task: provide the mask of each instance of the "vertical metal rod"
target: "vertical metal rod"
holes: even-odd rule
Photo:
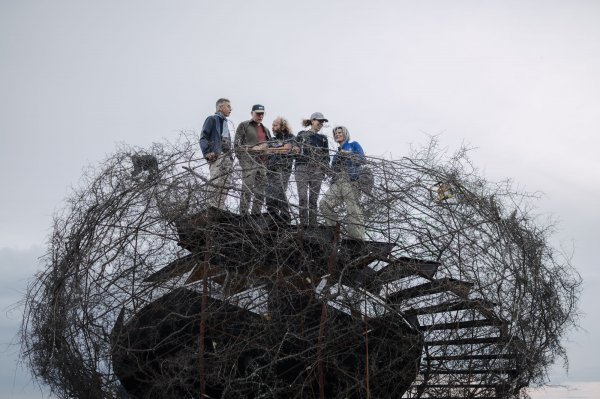
[[[209,251],[211,244],[211,240],[209,235],[207,235],[203,264],[203,278],[201,304],[200,332],[199,335],[199,356],[200,390],[200,398],[206,398],[205,366],[205,344],[206,316],[207,306],[208,286],[208,282],[207,278],[210,258]]]
[[[322,304],[322,310],[320,322],[318,341],[318,372],[319,394],[319,399],[325,399],[324,380],[324,368],[322,356],[324,335],[325,335],[325,327],[327,319],[327,302],[325,298]],[[337,254],[340,231],[340,225],[338,222],[335,227],[331,252],[328,261],[328,274],[331,276],[335,270],[335,267],[337,259]]]
[[[370,399],[370,395],[369,374],[369,362],[368,331],[368,326],[366,322],[365,320],[365,323],[365,359],[366,359],[365,366],[365,377],[366,395],[366,399]]]
[[[318,345],[318,372],[319,394],[319,399],[325,399],[324,382],[324,369],[322,355],[324,333],[325,331],[325,325],[327,318],[327,311],[326,304],[325,301],[322,305],[322,311],[321,315],[319,332]]]

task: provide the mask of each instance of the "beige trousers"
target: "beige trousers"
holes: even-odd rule
[[[349,237],[357,239],[363,239],[365,233],[364,218],[362,210],[359,203],[360,195],[360,190],[357,182],[351,182],[346,175],[342,175],[335,181],[331,185],[319,204],[320,209],[326,225],[335,225],[338,221],[343,224]],[[345,203],[347,214],[345,220],[341,220],[336,209]]]
[[[208,204],[221,209],[225,209],[225,202],[228,192],[228,187],[231,183],[231,176],[233,169],[233,161],[230,153],[222,153],[218,155],[217,159],[209,164],[210,178],[210,182],[207,188],[208,192]]]
[[[238,156],[238,160],[242,171],[242,190],[240,198],[240,214],[245,215],[249,210],[253,214],[261,214],[263,204],[265,201],[265,191],[267,170],[264,164],[256,159],[246,156]]]

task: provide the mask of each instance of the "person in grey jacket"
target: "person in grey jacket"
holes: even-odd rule
[[[264,193],[266,182],[266,163],[267,157],[265,153],[268,148],[268,141],[271,140],[271,134],[269,130],[262,122],[264,117],[265,109],[263,105],[257,104],[252,107],[251,115],[252,119],[240,123],[236,131],[234,145],[235,150],[242,172],[242,190],[240,198],[240,214],[247,215],[251,204],[251,214],[260,214],[264,202]]]
[[[221,98],[216,103],[216,113],[206,118],[201,133],[199,141],[200,146],[203,156],[209,162],[210,180],[208,187],[208,204],[221,209],[225,209],[225,201],[228,191],[229,180],[233,170],[233,157],[231,151],[231,134],[227,120],[232,110],[229,99]]]
[[[310,128],[297,134],[297,141],[299,148],[299,153],[296,159],[295,168],[295,173],[299,202],[300,222],[302,226],[317,226],[317,208],[318,198],[325,172],[328,168],[329,160],[329,148],[327,136],[319,133],[323,126],[323,123],[328,121],[321,112],[316,112],[311,115],[310,119],[303,120],[303,126]]]

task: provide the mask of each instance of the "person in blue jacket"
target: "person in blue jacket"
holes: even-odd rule
[[[227,196],[229,180],[233,170],[233,157],[231,151],[231,134],[227,120],[232,110],[229,99],[221,98],[216,103],[216,113],[206,118],[200,136],[199,142],[203,156],[209,162],[210,182],[208,186],[208,204],[218,208],[225,209],[225,200]]]
[[[343,126],[338,126],[333,129],[334,140],[339,147],[331,162],[332,179],[330,187],[320,202],[319,206],[326,225],[334,225],[340,220],[336,211],[342,204],[346,204],[347,215],[343,223],[348,236],[355,239],[363,239],[365,233],[364,218],[360,203],[360,189],[359,182],[362,166],[365,162],[365,154],[359,143],[354,141],[350,141],[350,135],[347,128]]]

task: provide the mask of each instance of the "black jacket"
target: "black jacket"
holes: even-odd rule
[[[298,133],[296,140],[300,149],[300,153],[296,159],[296,164],[304,164],[316,162],[322,163],[324,167],[327,167],[329,163],[329,149],[328,140],[325,135],[309,130],[305,131],[302,131]]]
[[[292,153],[287,154],[270,154],[267,163],[267,167],[270,171],[282,173],[285,172],[291,172],[294,160],[294,154]],[[282,147],[286,144],[291,144],[292,148],[297,147],[297,145],[294,134],[284,134],[280,136],[275,135],[269,143],[271,148],[278,148]]]

